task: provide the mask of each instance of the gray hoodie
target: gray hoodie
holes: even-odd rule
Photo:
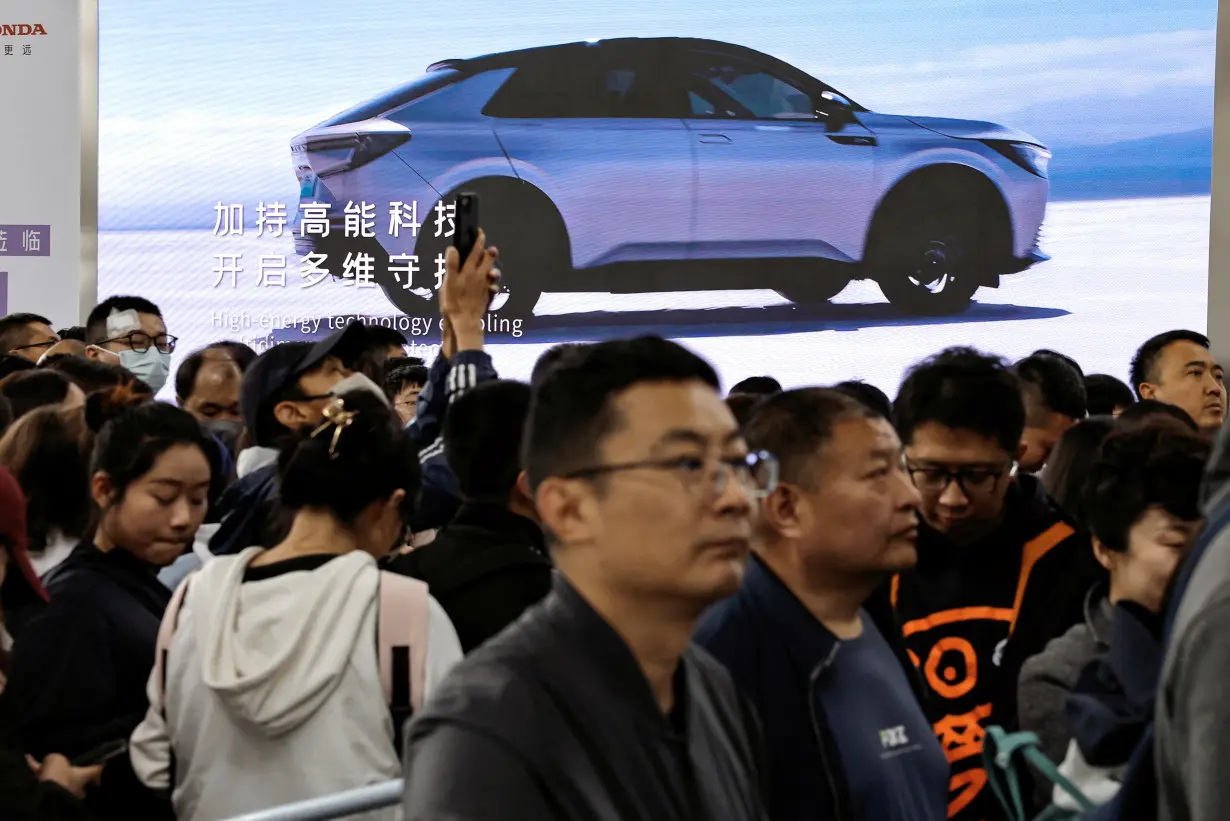
[[[1110,632],[1111,606],[1101,585],[1090,590],[1085,603],[1085,621],[1049,642],[1043,651],[1027,660],[1023,665],[1018,683],[1018,713],[1020,730],[1037,733],[1042,751],[1055,764],[1064,760],[1071,737],[1065,718],[1065,702],[1081,672],[1095,656],[1106,651]],[[1051,799],[1050,784],[1038,786],[1037,798],[1047,804]]]
[[[179,821],[201,821],[224,818],[394,779],[402,770],[394,748],[392,718],[381,689],[376,648],[378,569],[372,556],[358,552],[342,555],[310,571],[300,570],[257,581],[244,581],[245,570],[262,548],[250,548],[240,554],[213,558],[192,577],[167,656],[164,716],[153,677],[149,686],[151,709],[131,738],[131,757],[136,774],[151,789],[170,789]],[[460,643],[443,609],[433,598],[429,603],[426,685],[428,693],[461,657]],[[387,821],[400,818],[399,808],[362,816]]]

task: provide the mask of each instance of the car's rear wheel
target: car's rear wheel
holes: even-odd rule
[[[902,208],[895,213],[888,230],[881,231],[874,248],[869,249],[871,274],[892,305],[909,314],[927,316],[937,316],[957,313],[967,308],[980,284],[978,266],[980,257],[977,208],[965,203],[945,203],[927,208]]]
[[[498,334],[514,328],[502,320],[521,320],[520,328],[524,330],[543,291],[556,277],[565,274],[570,261],[567,235],[558,213],[548,199],[536,188],[520,181],[495,178],[475,181],[448,193],[442,200],[450,204],[461,191],[472,192],[479,196],[479,218],[490,245],[495,245],[500,251],[501,292],[494,297],[489,312],[499,322],[491,329]],[[438,297],[434,291],[437,256],[445,252],[453,238],[434,236],[434,215],[430,222],[424,221],[415,249],[423,275],[424,288],[408,291],[399,286],[385,290],[396,306],[407,312],[438,311]],[[434,214],[434,203],[428,213]]]
[[[774,289],[781,296],[797,304],[806,305],[820,304],[827,302],[844,290],[851,280],[847,274],[832,270],[824,266],[815,266],[815,270],[807,270],[813,266],[804,266],[804,270],[798,271],[791,281],[779,283]]]

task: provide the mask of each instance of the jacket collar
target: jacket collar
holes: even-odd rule
[[[546,555],[546,544],[541,528],[533,521],[497,504],[478,502],[464,502],[454,517],[449,526],[470,527],[504,536],[504,541],[515,541],[519,543],[527,543],[539,553]]]
[[[279,454],[278,449],[256,446],[245,449],[238,454],[236,465],[236,471],[237,477],[242,478],[260,469],[271,466],[276,464]]]
[[[646,724],[655,732],[668,736],[676,735],[667,717],[663,713],[643,671],[629,646],[619,634],[561,574],[556,572],[551,593],[543,603],[553,628],[564,635],[568,653],[575,651],[568,665],[578,664],[577,652],[582,655],[585,670],[598,676],[606,698],[621,701],[628,709],[628,715]],[[687,681],[687,673],[681,672],[676,674],[676,709],[686,709],[684,688],[678,685]],[[680,671],[685,667],[686,654],[680,658]],[[574,674],[581,669],[574,667]]]
[[[917,546],[920,569],[946,565],[959,560],[961,556],[976,555],[979,562],[998,560],[1009,563],[1019,561],[1019,555],[1005,548],[1015,545],[1019,547],[1055,523],[1067,520],[1046,494],[1041,482],[1034,476],[1025,474],[1014,478],[1006,494],[1002,519],[991,532],[974,542],[956,548],[948,538],[921,521]]]
[[[754,552],[749,561],[743,584],[738,594],[772,621],[777,635],[798,658],[809,672],[818,664],[830,657],[840,642],[802,603],[786,585]]]

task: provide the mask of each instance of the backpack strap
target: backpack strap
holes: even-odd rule
[[[425,582],[381,570],[379,590],[377,633],[378,664],[384,696],[394,715],[395,733],[400,736],[401,723],[422,706],[425,685],[430,613],[428,588]]]
[[[158,702],[157,706],[165,717],[165,697],[167,670],[167,658],[177,625],[179,614],[193,574],[189,574],[175,590],[163,615],[156,639],[155,668],[155,683]]]

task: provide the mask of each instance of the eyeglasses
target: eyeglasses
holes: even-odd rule
[[[744,490],[757,497],[764,497],[776,487],[778,480],[778,461],[773,455],[763,450],[748,454],[711,460],[696,456],[686,456],[668,459],[642,461],[589,467],[565,474],[563,478],[584,479],[636,470],[659,470],[675,474],[689,491],[697,495],[707,492],[719,497],[726,489],[728,478],[731,474]]]
[[[163,353],[174,353],[178,338],[168,334],[164,334],[154,337],[142,332],[133,332],[127,335],[105,340],[102,344],[115,343],[121,343],[126,345],[134,351],[140,353],[147,352],[152,345]]]
[[[964,494],[982,494],[991,491],[1005,474],[1011,477],[1016,475],[1019,466],[1015,461],[1002,469],[972,468],[953,468],[942,466],[922,466],[906,463],[906,467],[915,486],[922,491],[943,493],[954,480]]]
[[[61,340],[55,339],[42,342],[19,346],[12,348],[11,351],[15,351],[48,348],[58,343]]]

